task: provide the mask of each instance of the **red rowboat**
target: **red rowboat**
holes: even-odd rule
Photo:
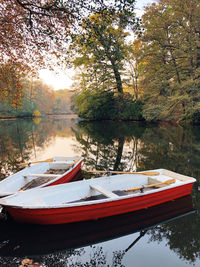
[[[0,182],[0,197],[11,195],[19,191],[23,191],[32,188],[38,188],[53,185],[59,184],[66,183],[72,180],[81,167],[82,159],[75,157],[55,157],[43,162],[39,162],[35,164],[30,164],[22,170],[8,177]]]
[[[149,175],[141,174],[125,174],[107,177],[98,178],[53,186],[46,188],[32,189],[1,199],[0,203],[6,210],[16,221],[21,222],[37,224],[60,224],[78,221],[83,221],[121,214],[150,207],[190,194],[194,183],[196,179],[173,172],[163,169],[154,170],[153,175],[149,178],[150,172],[145,172]],[[154,175],[156,171],[158,175]]]

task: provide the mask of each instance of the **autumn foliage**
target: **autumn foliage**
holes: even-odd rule
[[[19,64],[20,63],[13,64],[12,62],[8,61],[8,62],[0,67],[0,100],[10,104],[10,106],[14,107],[15,108],[20,108],[21,106],[21,101],[23,94],[23,86],[24,88],[23,80],[29,69],[27,66]]]
[[[30,1],[11,0],[7,1],[1,1],[0,8],[0,23],[1,27],[0,46],[0,62],[5,63],[8,59],[12,59],[13,61],[22,62],[30,65],[34,68],[39,65],[40,66],[47,62],[50,57],[60,52],[61,48],[61,43],[64,38],[65,37],[69,27],[69,19],[72,23],[72,18],[70,18],[70,14],[58,9],[55,2],[60,2],[58,1],[44,1],[38,0]]]

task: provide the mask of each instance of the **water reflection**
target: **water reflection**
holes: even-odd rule
[[[196,177],[200,177],[200,169],[199,165],[200,159],[200,127],[185,127],[164,125],[158,126],[149,126],[143,123],[125,122],[78,122],[75,118],[59,119],[54,118],[52,119],[42,119],[38,124],[31,120],[0,121],[0,165],[2,178],[6,176],[9,172],[17,170],[17,163],[23,161],[36,160],[47,157],[52,157],[52,153],[65,155],[78,154],[84,157],[85,169],[114,170],[124,170],[124,171],[153,169],[158,168],[165,168]]]
[[[143,249],[151,244],[156,248],[159,241],[160,249],[165,243],[169,251],[174,253],[176,257],[168,253],[171,260],[176,261],[180,258],[186,263],[198,264],[200,257],[200,212],[200,193],[197,189],[200,176],[200,127],[180,126],[173,126],[166,124],[150,126],[142,123],[92,122],[80,122],[76,119],[71,118],[59,119],[54,118],[38,121],[26,120],[4,121],[0,122],[0,175],[2,179],[10,173],[18,170],[17,162],[49,158],[56,154],[69,156],[73,153],[84,157],[83,169],[88,170],[94,169],[101,170],[122,170],[127,171],[165,168],[197,178],[198,182],[194,187],[192,195],[193,205],[198,212],[158,226],[148,230],[144,237],[140,238],[137,244],[142,244],[140,254],[142,254]],[[1,224],[0,229],[1,254],[0,265],[15,266],[21,261],[21,257],[29,255],[35,260],[50,266],[96,266],[91,262],[101,262],[100,267],[107,261],[105,249],[110,242],[100,243],[96,246],[86,247],[88,245],[121,235],[138,231],[144,226],[140,220],[136,228],[135,216],[128,214],[126,218],[112,222],[112,231],[105,231],[105,235],[100,231],[106,228],[106,222],[100,225],[96,222],[77,228],[71,229],[70,233],[76,233],[81,243],[74,245],[77,239],[69,234],[68,226],[59,226],[52,230],[36,228],[29,228],[13,225]],[[127,255],[132,255],[132,249],[125,251],[138,236],[129,235],[126,240],[130,241],[125,247],[122,237],[112,243],[109,248],[112,254],[110,266],[121,266],[126,259],[126,266],[134,266]],[[149,220],[147,211],[142,221]],[[175,204],[180,215],[183,210]],[[91,230],[96,227],[94,232],[90,234],[85,229]],[[94,240],[98,233],[102,239]],[[44,253],[48,256],[31,256]],[[183,208],[188,208],[187,204],[183,203]],[[73,238],[66,240],[66,235]],[[55,250],[64,250],[62,253]],[[158,213],[163,214],[159,208]],[[154,215],[151,219],[158,218]],[[132,227],[129,232],[127,227]],[[79,257],[79,262],[74,261]],[[124,232],[120,232],[121,226]],[[123,222],[122,226],[117,224]],[[26,237],[24,240],[23,231]],[[89,238],[87,241],[85,236]]]
[[[18,163],[30,161],[43,159],[58,155],[65,155],[74,156],[75,154],[70,153],[72,150],[68,145],[67,141],[72,139],[73,134],[71,129],[76,127],[77,119],[71,118],[63,119],[55,118],[50,119],[44,119],[37,121],[29,119],[11,120],[0,121],[0,179],[3,179],[11,173],[18,171],[19,169]],[[62,140],[60,147],[60,149],[55,146],[57,140]],[[53,143],[52,151],[46,152]]]
[[[86,160],[86,165],[89,168],[101,169],[110,168],[113,170],[142,170],[160,168],[165,168],[182,173],[196,177],[200,177],[200,167],[198,163],[200,160],[200,142],[199,144],[200,134],[200,127],[189,127],[185,128],[178,126],[170,126],[165,124],[158,127],[157,125],[150,126],[140,123],[122,123],[108,122],[104,123],[100,122],[89,123],[83,122],[78,124],[78,129],[74,131],[77,139],[82,150],[82,154]]]
[[[108,169],[115,170],[128,170],[137,168],[140,155],[137,153],[139,148],[141,144],[141,139],[146,127],[144,124],[131,123],[103,122],[82,122],[78,124],[78,129],[74,131],[76,138],[79,143],[79,147],[81,147],[83,156],[86,160],[85,161],[86,168],[90,169],[92,168],[100,170]]]

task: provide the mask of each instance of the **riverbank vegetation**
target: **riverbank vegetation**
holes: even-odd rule
[[[74,100],[73,109],[82,119],[97,120],[135,120],[188,122],[200,124],[200,23],[200,6],[198,0],[160,0],[146,7],[142,18],[137,18],[134,8],[135,0],[115,1],[46,1],[45,5],[41,0],[24,2],[19,0],[12,0],[1,7],[3,15],[0,22],[4,22],[3,30],[4,34],[0,46],[1,56],[0,85],[1,89],[0,97],[12,111],[21,108],[21,114],[32,113],[37,109],[41,114],[56,113],[61,113],[66,104],[63,96],[56,98],[55,94],[44,85],[36,85],[37,81],[32,82],[28,79],[29,73],[36,73],[38,68],[46,66],[51,62],[49,57],[55,62],[74,67],[76,71],[75,81],[73,87],[77,91]],[[15,13],[22,19],[18,21],[18,28],[12,25],[16,22],[16,17],[11,11],[10,2],[15,4]],[[71,104],[69,100],[67,106],[69,111]],[[33,93],[36,100],[33,100]],[[8,38],[9,34],[12,38]]]

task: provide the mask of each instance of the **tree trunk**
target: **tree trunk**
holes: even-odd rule
[[[118,140],[118,144],[117,155],[114,166],[113,170],[118,170],[119,165],[121,161],[123,149],[125,139],[124,141],[124,137],[120,137]]]
[[[178,83],[181,84],[180,73],[179,75],[178,66],[176,60],[176,58],[174,56],[173,51],[171,47],[171,41],[169,35],[168,28],[166,29],[167,37],[167,41],[169,46],[169,50],[171,57],[175,70],[177,78]]]
[[[137,73],[135,77],[134,89],[135,99],[138,100],[138,82]]]
[[[196,50],[197,50],[196,63],[196,68],[200,68],[200,32],[198,35],[199,39],[197,43]],[[199,78],[200,76],[199,74],[197,78]]]
[[[117,66],[112,58],[110,58],[110,59],[112,66],[112,67],[114,74],[116,82],[116,86],[119,93],[122,94],[123,94],[123,89],[122,85],[121,76],[119,70]]]

